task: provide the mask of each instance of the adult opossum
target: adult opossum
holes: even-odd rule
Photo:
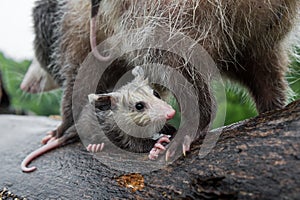
[[[287,82],[284,77],[289,62],[288,55],[290,48],[292,31],[298,21],[299,7],[300,2],[296,0],[216,0],[212,1],[202,0],[197,1],[191,0],[156,0],[152,1],[138,0],[122,0],[118,1],[102,0],[99,5],[98,15],[94,15],[96,22],[96,39],[99,43],[113,35],[135,29],[140,30],[136,34],[137,38],[141,35],[147,40],[147,31],[159,27],[168,27],[170,37],[176,33],[182,33],[193,39],[203,46],[214,60],[222,74],[242,84],[248,89],[254,100],[258,111],[263,112],[283,107],[286,103]],[[91,50],[90,41],[90,18],[91,2],[84,0],[47,0],[38,2],[34,11],[36,35],[35,46],[38,52],[40,45],[40,34],[51,27],[51,38],[56,38],[55,42],[47,48],[51,49],[50,54],[44,57],[36,53],[39,62],[49,59],[49,65],[40,64],[53,76],[56,82],[64,88],[64,94],[62,102],[62,113],[63,119],[61,125],[51,133],[54,138],[67,138],[74,121],[72,114],[72,96],[74,82],[80,65]],[[181,72],[194,86],[198,93],[200,119],[199,132],[205,132],[213,117],[212,113],[214,101],[207,84],[205,76],[188,64],[189,60],[181,58],[169,52],[149,49],[143,49],[126,55],[117,62],[118,68],[114,68],[123,72],[135,66],[151,62],[160,63],[171,66]],[[47,7],[55,8],[54,19],[43,18],[40,11]],[[105,81],[116,83],[116,76]],[[128,41],[122,48],[135,41]],[[100,92],[108,88],[100,88]],[[161,77],[165,74],[156,74]],[[43,41],[49,38],[42,38]]]
[[[81,119],[79,123],[80,127],[87,134],[81,137],[84,143],[91,143],[87,146],[87,150],[91,152],[100,152],[105,146],[105,142],[109,140],[118,147],[125,150],[137,153],[145,153],[149,152],[149,159],[156,159],[160,153],[165,150],[164,143],[170,143],[169,137],[175,136],[176,128],[164,122],[173,118],[175,114],[175,110],[168,104],[162,100],[157,92],[151,88],[148,79],[145,79],[143,69],[137,65],[132,72],[135,77],[131,82],[111,93],[103,94],[90,94],[88,97],[91,104],[87,105],[82,113]],[[67,137],[63,137],[56,139],[52,138],[47,144],[34,151],[25,158],[21,165],[22,171],[27,172],[35,171],[36,167],[32,167],[28,168],[27,165],[35,158],[50,150],[62,145],[76,135],[76,128],[72,126],[72,130]],[[134,128],[134,124],[148,128],[143,128],[144,133],[140,133],[140,129]],[[130,136],[123,129],[118,126],[122,125],[130,129]],[[157,139],[152,137],[157,134],[159,134]],[[98,132],[95,130],[104,130]]]

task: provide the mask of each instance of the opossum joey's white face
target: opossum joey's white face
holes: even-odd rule
[[[113,114],[115,119],[120,122],[126,124],[130,124],[133,122],[140,126],[145,126],[151,124],[161,124],[168,120],[172,119],[175,115],[175,110],[168,104],[165,101],[161,100],[159,94],[148,85],[147,80],[143,82],[139,82],[138,88],[134,83],[130,83],[124,87],[115,92],[110,93],[106,94],[89,94],[89,100],[92,104],[93,101],[99,110],[106,111],[111,111]]]
[[[140,126],[145,126],[152,123],[157,123],[159,124],[165,122],[165,121],[173,118],[175,114],[175,110],[168,104],[165,101],[161,100],[159,94],[154,90],[147,84],[145,84],[146,80],[142,85],[136,88],[132,88],[125,93],[121,98],[120,104],[118,110],[118,111],[129,118],[126,119],[131,120]]]
[[[150,87],[148,79],[144,77],[144,72],[141,67],[137,66],[132,70],[132,74],[135,76],[134,80],[118,89],[117,91],[111,93],[98,95],[94,94],[89,95],[90,102],[95,102],[101,110],[105,111],[110,110],[112,111],[116,120],[119,123],[130,125],[133,121],[137,125],[142,126],[164,124],[166,120],[172,119],[175,115],[175,110],[171,106],[161,99],[158,93]]]

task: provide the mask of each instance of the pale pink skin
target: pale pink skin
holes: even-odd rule
[[[37,157],[38,157],[43,154],[62,145],[64,141],[59,139],[56,139],[52,137],[48,139],[48,143],[41,147],[37,149],[31,153],[23,160],[21,164],[21,168],[23,172],[31,172],[37,169],[35,168],[37,167],[31,167],[29,168],[27,167],[29,163]]]
[[[94,153],[101,152],[102,151],[104,147],[104,143],[100,143],[102,144],[90,144],[86,147],[87,151]]]
[[[164,136],[160,138],[151,150],[148,156],[149,159],[152,160],[156,160],[158,158],[159,154],[163,153],[166,149],[166,148],[161,144],[165,142],[166,143],[170,143],[170,141],[168,137],[166,136]]]
[[[37,149],[32,152],[23,160],[21,164],[21,168],[23,172],[31,172],[36,170],[37,169],[36,167],[32,167],[28,168],[29,163],[33,161],[36,158],[53,149],[57,148],[61,146],[68,140],[74,136],[71,134],[58,138],[54,137],[55,134],[54,131],[51,131],[47,133],[47,135],[42,140],[42,144],[44,144],[45,145]]]
[[[93,55],[99,60],[104,62],[110,60],[110,56],[105,57],[101,55],[97,49],[96,32],[96,17],[93,17],[90,21],[90,43]]]

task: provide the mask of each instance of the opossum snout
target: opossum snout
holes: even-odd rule
[[[150,113],[151,119],[156,120],[169,120],[173,118],[175,116],[176,112],[170,105],[165,102],[160,100],[159,102],[155,102],[155,103],[151,105]]]
[[[167,112],[166,117],[167,120],[169,120],[173,118],[175,116],[176,112],[175,110],[171,108],[169,112]]]

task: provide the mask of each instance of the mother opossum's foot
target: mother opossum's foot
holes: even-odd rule
[[[193,140],[190,136],[186,135],[183,140],[182,147],[182,152],[184,156],[186,156],[186,152],[190,151],[190,147]],[[175,141],[168,149],[166,153],[166,161],[167,161],[172,157],[173,157],[175,153],[177,148],[178,148],[178,143]]]
[[[52,132],[54,131],[51,131],[47,133],[47,134],[41,141],[42,144],[47,144],[47,143],[52,141],[57,138],[54,137],[55,134]]]
[[[42,139],[41,143],[44,144],[46,144],[53,141],[54,140],[58,138],[57,136],[56,138],[56,128],[55,130],[49,131],[46,136]]]
[[[102,144],[90,144],[86,147],[87,151],[94,153],[101,152],[102,151],[104,147],[104,143],[100,143]]]
[[[47,132],[46,136],[41,140],[42,144],[46,144],[53,141],[53,140],[61,138],[65,136],[66,135],[74,135],[73,132],[77,133],[76,130],[75,126],[73,125],[69,127],[65,130],[64,126],[61,124],[55,129],[51,131]],[[72,138],[72,136],[67,136],[64,138]]]
[[[154,146],[151,150],[148,156],[149,159],[152,160],[156,160],[159,155],[159,154],[163,153],[166,149],[164,145],[162,144],[166,143],[170,143],[170,140],[168,136],[164,136],[162,137],[156,142]]]
[[[53,130],[48,132],[46,136],[42,139],[42,144],[46,144],[51,141],[55,139],[57,139],[63,137],[63,136],[68,134],[69,132],[73,132],[75,131],[76,133],[76,130],[73,124],[73,126],[64,125],[66,124],[62,123],[57,127],[57,128]]]

